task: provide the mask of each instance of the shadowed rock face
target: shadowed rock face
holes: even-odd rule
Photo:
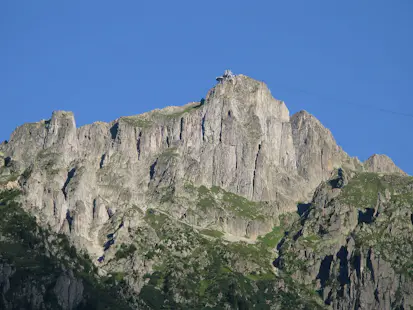
[[[318,201],[326,203],[347,184],[347,177],[341,177],[332,193],[316,187],[328,178],[340,167],[350,171],[363,171],[404,174],[387,156],[375,155],[362,164],[355,158],[351,158],[338,146],[331,133],[315,117],[304,111],[290,116],[284,102],[274,99],[265,84],[243,75],[238,75],[222,81],[209,91],[205,100],[180,107],[169,107],[135,116],[121,117],[109,123],[98,122],[77,128],[72,112],[54,111],[50,120],[20,126],[12,134],[9,141],[0,145],[0,188],[20,188],[24,193],[20,200],[24,209],[36,216],[38,224],[53,231],[67,234],[77,248],[86,250],[92,257],[107,257],[115,259],[117,244],[133,244],[148,224],[148,210],[156,210],[158,218],[164,216],[198,230],[210,229],[223,233],[228,240],[255,242],[258,236],[271,232],[273,227],[280,224],[279,216],[296,210],[297,201],[309,201],[315,190]],[[152,270],[153,262],[139,254],[132,265],[134,275],[129,278],[130,285],[137,293],[145,286],[144,275]],[[320,278],[324,284],[328,282],[327,267],[334,264],[336,254],[343,259],[346,250],[338,249],[336,253],[326,253]],[[75,295],[83,289],[76,281],[69,285],[63,281],[58,289]],[[330,226],[320,225],[320,231],[339,231],[343,228],[337,221]],[[69,309],[79,301],[74,298],[58,301]],[[156,233],[148,229],[146,241],[160,242]],[[107,235],[112,235],[110,246],[104,251],[103,245],[108,244]],[[312,215],[306,208],[301,215]],[[354,212],[355,220],[356,226],[358,212]],[[159,229],[158,222],[151,225]],[[118,267],[108,265],[112,271]]]

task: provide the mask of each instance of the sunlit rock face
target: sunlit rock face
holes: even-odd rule
[[[364,163],[350,157],[338,146],[331,133],[312,114],[302,111],[291,116],[284,102],[274,99],[265,83],[227,71],[201,102],[193,102],[181,107],[169,107],[134,116],[121,117],[109,123],[99,122],[77,128],[73,113],[62,111],[53,112],[51,119],[20,126],[12,133],[9,142],[0,144],[0,189],[21,189],[23,193],[20,199],[23,208],[35,216],[38,224],[56,233],[66,234],[74,246],[89,253],[97,265],[120,258],[115,254],[121,244],[133,244],[138,236],[145,245],[162,242],[156,231],[163,225],[149,220],[153,214],[160,218],[166,217],[198,231],[211,230],[221,233],[224,239],[232,242],[243,241],[254,243],[259,241],[258,237],[271,232],[274,226],[283,226],[280,216],[296,211],[298,202],[310,202],[313,196],[321,198],[318,186],[342,168],[348,171],[371,172],[404,174],[387,156],[374,155]],[[130,277],[130,286],[138,293],[145,284],[142,276],[151,271],[154,262],[137,253],[132,264],[127,266],[136,274]],[[75,281],[70,285],[60,281],[57,290],[82,292],[82,285]],[[65,297],[58,302],[70,308],[80,300]],[[305,281],[314,279],[311,274],[302,276]],[[108,265],[109,270],[116,270],[116,266]],[[329,194],[321,199],[330,199]]]

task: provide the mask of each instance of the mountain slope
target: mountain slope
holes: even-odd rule
[[[354,300],[340,292],[339,296],[323,282],[323,293],[314,276],[315,271],[304,272],[300,258],[312,252],[313,243],[321,238],[315,230],[303,245],[298,238],[291,239],[291,232],[305,233],[318,204],[326,204],[348,187],[347,183],[353,173],[381,176],[375,173],[405,175],[388,157],[374,156],[364,163],[348,156],[336,143],[331,133],[313,116],[303,111],[290,117],[285,104],[273,98],[265,84],[242,75],[226,77],[209,91],[205,99],[182,107],[169,107],[139,115],[120,118],[110,123],[99,122],[77,128],[72,112],[55,111],[50,119],[18,127],[7,142],[0,144],[0,192],[20,191],[18,212],[26,212],[35,218],[35,225],[51,236],[67,236],[70,247],[77,253],[88,253],[84,263],[95,267],[86,278],[73,274],[80,287],[88,282],[91,292],[110,289],[113,296],[107,303],[122,301],[132,308],[209,308],[259,309],[324,308],[331,304],[343,308]],[[325,238],[326,247],[333,241],[342,246],[358,220],[353,211],[342,226],[335,213],[333,221],[324,223],[323,229],[336,231],[337,236]],[[93,293],[84,294],[74,288],[72,302],[59,303],[61,308],[70,309],[87,304]],[[318,269],[322,259],[313,254],[314,262],[306,257],[312,268]],[[349,172],[339,180],[322,183],[338,172]],[[364,200],[353,198],[345,210],[356,210],[355,204]],[[358,294],[360,287],[352,286],[349,295]],[[341,185],[330,190],[325,184],[330,184]],[[9,309],[15,300],[6,299]],[[58,255],[57,264],[65,264]],[[53,255],[65,250],[56,248]],[[49,279],[48,286],[56,285]],[[370,188],[367,181],[361,185]],[[8,265],[16,267],[15,260]],[[312,200],[311,204],[299,203]],[[374,305],[366,304],[366,310]]]
[[[413,257],[412,239],[413,225],[413,178],[397,174],[380,175],[373,173],[346,173],[342,171],[338,175],[320,185],[315,194],[312,202],[299,221],[294,224],[288,234],[280,244],[276,266],[287,273],[301,283],[312,284],[318,291],[323,300],[334,309],[410,309],[413,305],[412,293]]]
[[[111,279],[102,278],[99,283],[95,268],[87,255],[78,253],[75,247],[70,245],[65,235],[54,235],[37,225],[35,219],[26,213],[15,200],[21,193],[17,190],[7,190],[0,193],[0,209],[1,213],[0,226],[0,286],[2,290],[0,305],[1,309],[55,309],[59,308],[66,309],[129,309],[128,305],[117,295],[110,285]]]

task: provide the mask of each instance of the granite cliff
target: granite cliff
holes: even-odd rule
[[[98,122],[77,128],[72,112],[55,111],[50,119],[18,127],[7,141],[0,145],[0,191],[8,197],[3,206],[12,206],[33,219],[32,228],[34,236],[40,240],[39,255],[52,256],[57,265],[54,278],[36,280],[30,289],[38,292],[36,299],[24,300],[34,309],[53,307],[40,287],[53,286],[53,299],[62,309],[74,309],[90,304],[92,288],[117,292],[108,303],[121,301],[131,308],[248,308],[273,309],[334,307],[340,309],[356,305],[364,309],[390,309],[392,298],[377,296],[377,303],[364,303],[354,297],[364,289],[371,295],[371,288],[380,284],[376,278],[365,288],[359,285],[361,271],[356,279],[349,278],[346,294],[318,281],[316,272],[323,263],[323,256],[334,256],[346,245],[348,255],[357,250],[359,257],[369,255],[368,247],[347,246],[350,235],[361,229],[357,214],[387,198],[384,185],[377,188],[377,202],[372,199],[363,204],[350,194],[351,202],[331,208],[330,221],[323,222],[324,231],[335,231],[337,235],[323,234],[315,230],[319,208],[332,204],[358,175],[382,178],[398,178],[401,188],[394,191],[405,191],[410,179],[385,155],[374,155],[364,163],[347,155],[337,144],[332,135],[315,117],[304,111],[290,116],[284,102],[274,99],[265,84],[243,75],[226,74],[204,99],[179,107],[169,107],[134,116],[121,117],[109,123]],[[17,258],[1,254],[2,266],[3,305],[11,309],[26,293],[8,296]],[[56,235],[66,239],[73,255],[89,266],[86,273],[76,274],[74,266],[63,262],[64,251],[51,241]],[[316,253],[312,244],[300,243],[300,238],[289,238],[295,229],[305,237],[309,229],[326,246],[339,237],[331,254],[326,250]],[[397,278],[398,272],[388,258],[380,258],[375,272],[387,274],[391,281]],[[311,265],[306,270],[293,268],[301,258]],[[408,291],[409,280],[402,278],[399,287]],[[330,185],[338,172],[340,189]],[[372,232],[381,228],[370,225]],[[49,237],[44,236],[38,231],[46,231]],[[393,289],[387,285],[381,292]],[[394,179],[379,180],[384,184]],[[333,278],[341,275],[329,272]],[[388,204],[396,208],[390,198]],[[349,214],[339,220],[342,213]],[[406,298],[405,307],[411,302]]]

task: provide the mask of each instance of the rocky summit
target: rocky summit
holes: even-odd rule
[[[291,116],[284,102],[274,99],[264,82],[226,71],[202,100],[179,107],[168,107],[139,115],[121,117],[109,123],[99,122],[77,128],[72,112],[54,111],[50,119],[19,126],[0,147],[0,281],[2,309],[411,309],[413,305],[413,179],[396,166],[388,156],[375,154],[363,163],[347,154],[337,144],[330,131],[308,112],[302,111]]]

